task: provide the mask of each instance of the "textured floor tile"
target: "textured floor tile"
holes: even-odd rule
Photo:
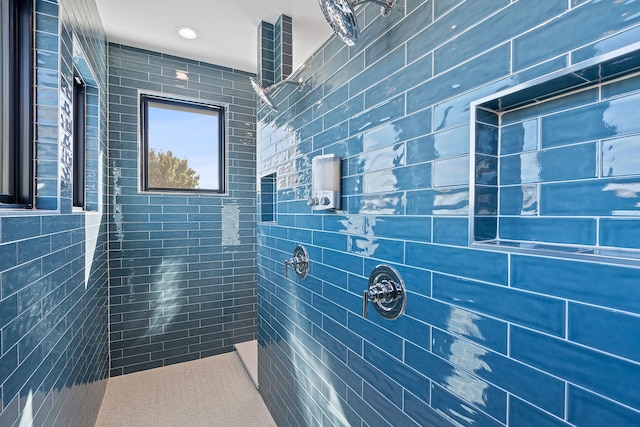
[[[235,352],[117,377],[110,379],[102,406],[95,427],[124,427],[128,426],[143,427],[172,427],[176,426],[209,427],[215,426],[272,427],[276,426],[265,405],[238,357]]]

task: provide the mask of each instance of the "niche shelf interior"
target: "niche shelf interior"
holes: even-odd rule
[[[260,208],[260,222],[276,222],[276,172],[268,175],[264,176],[260,179],[260,195],[259,193],[260,200],[259,204]]]
[[[470,244],[501,250],[525,252],[554,251],[569,257],[582,256],[607,257],[635,263],[640,261],[640,123],[637,112],[640,108],[640,42],[630,47],[609,53],[476,101],[471,104],[471,117]]]

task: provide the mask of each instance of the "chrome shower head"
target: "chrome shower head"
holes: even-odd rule
[[[339,37],[349,46],[355,45],[359,38],[359,29],[354,10],[349,0],[319,0],[320,6],[326,19],[332,28],[335,34]]]
[[[277,112],[277,108],[273,99],[271,98],[270,93],[271,93],[281,86],[285,84],[293,84],[298,86],[298,90],[301,91],[304,89],[305,83],[302,77],[297,80],[287,79],[279,82],[267,88],[265,88],[257,82],[254,78],[250,77],[251,84],[254,90],[261,100],[273,110]]]
[[[360,30],[358,25],[354,8],[360,4],[368,2],[373,2],[382,6],[381,15],[388,16],[396,4],[396,0],[319,0],[320,6],[326,19],[332,28],[335,34],[349,46],[353,46],[358,42]]]
[[[256,93],[262,101],[275,111],[277,111],[277,109],[274,102],[267,92],[265,88],[264,88],[254,79],[250,76],[250,80],[253,88]]]

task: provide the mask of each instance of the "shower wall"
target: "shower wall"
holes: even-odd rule
[[[358,20],[363,28],[359,44],[349,48],[333,36],[291,77],[310,79],[304,92],[288,86],[275,95],[279,113],[262,106],[258,113],[257,170],[261,202],[258,229],[258,322],[260,391],[278,425],[402,426],[407,425],[559,426],[640,425],[640,392],[634,382],[640,377],[640,302],[638,243],[640,167],[638,161],[640,126],[627,113],[637,110],[638,79],[635,74],[525,111],[510,112],[509,123],[522,127],[505,156],[477,164],[470,175],[470,102],[636,42],[640,33],[640,2],[551,0],[485,1],[433,0],[400,0],[389,18],[379,16],[380,6],[372,3],[358,9]],[[396,321],[384,320],[370,308],[368,320],[362,317],[362,295],[374,266],[384,263],[397,268],[408,289],[406,313]],[[314,211],[308,205],[312,157],[333,152],[342,158],[342,211]],[[478,214],[501,216],[502,232],[533,250],[523,252],[469,244],[469,220]],[[475,152],[507,141],[509,130],[489,114],[477,134]],[[309,276],[303,280],[283,273],[283,265],[298,244],[306,246],[310,260]],[[537,243],[580,242],[609,247],[609,252],[588,256],[569,244],[547,252]],[[469,212],[470,177],[494,187],[484,198],[476,193],[474,212]],[[533,154],[513,155],[525,151],[532,132],[536,134]],[[581,223],[601,225],[583,237]],[[543,194],[531,198],[531,187]],[[525,220],[543,215],[542,222]]]
[[[107,234],[106,217],[101,210],[106,192],[106,44],[104,32],[95,3],[78,0],[48,1],[35,0],[36,49],[35,68],[36,208],[33,212],[3,209],[0,213],[0,396],[0,425],[45,425],[50,426],[93,425],[104,393],[108,371],[107,278]],[[69,114],[73,64],[87,71],[91,69],[94,74],[87,96],[87,139],[89,170],[87,177],[87,210],[72,211],[69,153],[70,119]]]
[[[111,376],[118,375],[200,358],[233,350],[233,343],[256,339],[256,225],[255,168],[255,96],[249,82],[249,73],[117,44],[108,44],[109,75],[110,241],[110,326]],[[139,91],[158,93],[168,97],[188,98],[227,106],[226,195],[219,195],[140,192],[138,188],[138,116]]]

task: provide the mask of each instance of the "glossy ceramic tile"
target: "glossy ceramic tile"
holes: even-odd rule
[[[640,249],[640,222],[636,219],[629,220],[619,219],[600,219],[599,224],[599,241],[602,246],[621,248]]]
[[[355,393],[350,390],[349,391],[347,402],[349,406],[353,408],[357,411],[364,414],[362,418],[367,424],[372,425],[378,425],[387,427],[392,425],[385,419],[385,417],[379,414],[375,411],[371,409],[372,407]],[[379,404],[384,404],[381,402],[376,402]]]
[[[636,336],[628,335],[628,331],[636,329],[640,321],[640,316],[607,309],[592,307],[585,305],[571,303],[568,308],[569,327],[568,336],[570,340],[579,343],[636,361],[640,359],[640,339]]]
[[[406,141],[426,135],[431,132],[432,128],[431,124],[432,118],[431,110],[427,109],[413,114],[408,115],[390,124],[393,128],[396,135],[396,141]]]
[[[602,2],[588,2],[567,12],[545,25],[514,40],[514,69],[520,69],[556,55],[582,46],[587,42],[596,40],[613,32],[636,24],[640,18],[637,14],[638,6],[635,2],[629,3],[620,3],[613,0],[609,0]],[[564,37],[567,28],[581,28],[580,34],[572,37]],[[549,47],[551,43],[554,47]]]
[[[434,2],[435,19],[439,18],[443,15],[448,12],[453,8],[457,6],[461,2],[458,0],[438,0]]]
[[[546,61],[526,69],[517,73],[516,76],[517,80],[521,82],[526,82],[545,75],[563,69],[568,64],[568,55],[564,55]]]
[[[393,214],[400,214],[404,212],[405,202],[403,199],[403,194],[399,192],[393,193],[385,193],[379,194],[358,196],[349,198],[348,211],[367,215],[371,214],[375,215],[382,214],[386,215]]]
[[[433,223],[433,243],[449,244],[459,246],[467,244],[468,240],[468,218],[434,218]]]
[[[629,139],[639,133],[628,111],[635,111],[638,88],[634,78],[623,78],[541,102],[539,97],[596,76],[593,68],[482,106],[497,111],[477,110],[472,133],[470,103],[565,67],[592,46],[617,37],[618,46],[636,21],[635,3],[551,1],[531,12],[532,2],[406,1],[399,13],[380,18],[378,5],[370,4],[357,11],[363,38],[357,46],[347,48],[333,37],[311,58],[314,86],[322,88],[324,97],[287,92],[281,116],[258,116],[258,173],[280,172],[276,223],[258,228],[258,303],[261,393],[277,422],[283,425],[551,425],[589,424],[587,404],[625,426],[640,407],[636,394],[614,389],[616,377],[636,375],[636,342],[630,338],[639,312],[636,262],[630,254],[622,261],[615,255],[527,255],[504,252],[502,246],[469,245],[469,225],[472,220],[476,239],[515,238],[519,250],[533,251],[540,240],[574,248],[636,248],[637,188]],[[385,321],[370,307],[368,319],[362,319],[362,298],[371,270],[381,262],[397,268],[407,287],[406,313],[394,322]],[[330,152],[342,156],[343,205],[340,211],[314,211],[305,205],[309,189],[309,157]],[[308,279],[283,279],[282,261],[299,242],[306,245],[311,259]],[[522,50],[522,45],[549,35],[563,40]],[[601,328],[589,328],[590,315],[601,320]],[[601,70],[608,74],[621,70],[613,62]],[[583,35],[580,18],[594,25]],[[473,216],[469,217],[470,193],[475,195]],[[604,338],[604,331],[615,326],[620,332]],[[597,11],[614,22],[596,19]],[[477,155],[471,172],[469,154]],[[521,109],[527,96],[536,100]],[[565,360],[582,360],[574,366]]]
[[[402,218],[390,216],[377,216],[367,217],[367,227],[365,233],[380,237],[388,237],[393,239],[410,240],[416,240],[426,242],[431,241],[431,223],[428,218],[420,217],[406,217]]]
[[[618,426],[632,426],[637,425],[640,421],[640,415],[638,412],[612,402],[601,399],[597,396],[585,390],[575,386],[570,385],[568,389],[568,401],[569,401],[567,417],[568,421],[576,425],[582,425],[592,427],[605,423]]]
[[[602,99],[614,98],[615,97],[626,96],[633,92],[640,90],[640,76],[635,75],[630,77],[608,83],[602,86]],[[640,27],[635,30],[640,32]]]
[[[454,215],[459,216],[468,214],[468,190],[459,188],[445,188],[441,189],[418,191],[407,193],[406,200],[406,214],[411,215],[418,215],[430,212],[439,215]]]
[[[547,259],[525,256],[513,256],[511,263],[511,286],[543,294],[556,296],[562,298],[638,313],[640,312],[640,305],[636,300],[636,296],[640,293],[636,288],[635,284],[640,277],[640,270],[604,264],[583,262],[577,262],[561,259]],[[605,285],[615,283],[615,286]]]
[[[363,338],[342,325],[332,321],[327,321],[325,318],[324,322],[323,329],[349,349],[357,354],[362,354]]]
[[[405,392],[404,398],[405,412],[415,419],[427,425],[442,426],[446,426],[453,425],[450,419],[446,418],[438,411],[434,409],[425,402],[428,398],[419,398],[409,392]]]
[[[547,333],[563,337],[565,325],[565,303],[560,300],[521,292],[505,287],[484,284],[467,280],[456,279],[441,275],[435,275],[433,285],[433,296],[439,300],[484,314],[499,318],[505,319],[511,322],[547,332]]]
[[[514,396],[510,396],[509,403],[509,420],[512,425],[529,425],[555,427],[566,427],[570,425],[559,418],[555,417],[537,408]]]
[[[400,407],[402,404],[402,389],[400,385],[387,376],[383,365],[376,365],[368,362],[353,353],[349,353],[348,366],[367,383],[373,387],[377,391],[385,396],[391,401],[393,405]]]
[[[412,344],[407,344],[405,351],[405,362],[411,367],[427,377],[440,386],[441,397],[454,395],[463,396],[465,401],[483,409],[498,418],[504,418],[506,406],[506,397],[503,392],[465,369],[461,369]],[[472,408],[466,403],[467,409],[471,411],[469,415],[471,419],[482,418],[487,416],[480,411]],[[435,409],[444,409],[449,406],[443,403],[443,407]],[[460,405],[463,402],[458,402],[456,406]],[[433,393],[436,388],[431,388]]]
[[[636,41],[640,32],[640,27],[636,26],[603,39],[597,42],[576,50],[572,54],[572,63],[576,63],[587,60],[596,56],[608,53],[609,52],[626,46]]]
[[[467,153],[469,149],[469,126],[459,126],[412,140],[407,142],[407,164],[423,162],[440,158],[445,158]]]
[[[597,89],[592,88],[563,96],[538,104],[529,105],[525,108],[505,112],[502,116],[502,125],[507,125],[535,118],[539,116],[546,116],[552,113],[560,111],[573,109],[580,106],[596,102],[599,98],[599,94]]]
[[[512,392],[512,394],[536,405],[558,416],[562,416],[564,411],[564,383],[556,378],[540,373],[529,367],[513,361],[505,356],[494,353],[460,338],[456,338],[446,333],[436,330],[433,335],[433,352],[448,361],[453,365],[471,372],[488,381]]]
[[[630,406],[637,407],[640,393],[634,385],[640,370],[637,364],[619,359],[590,349],[585,349],[567,341],[549,337],[538,333],[514,327],[511,331],[511,355],[515,358],[552,374],[566,379],[572,383],[590,390],[597,390],[600,394]]]
[[[441,160],[434,162],[433,171],[433,187],[441,187],[461,185],[467,184],[469,173],[469,160],[467,156],[463,156],[450,159]]]
[[[390,100],[372,109],[349,120],[349,131],[351,136],[398,118],[404,114],[405,104],[405,97],[403,95],[390,99]]]
[[[489,125],[482,123],[477,123],[475,127],[475,148],[477,153],[485,154],[493,156],[497,156],[499,151],[499,128],[495,126]]]
[[[419,425],[398,407],[388,403],[389,401],[388,396],[383,394],[365,382],[363,384],[363,397],[368,404],[372,407],[384,407],[386,411],[381,411],[387,420],[393,419],[393,424],[400,426],[408,426],[412,427]]]
[[[426,323],[447,331],[504,354],[506,353],[506,334],[507,324],[489,317],[425,297],[420,295],[420,290],[410,285],[412,304],[407,307],[407,314]]]
[[[619,135],[623,135],[640,131],[640,126],[634,118],[632,113],[634,105],[637,105],[640,95],[628,96],[549,116],[542,119],[541,128],[542,147],[549,147],[573,143],[612,137]]]
[[[640,179],[603,179],[583,182],[550,184],[541,186],[540,195],[540,211],[542,215],[569,216],[575,216],[576,212],[580,212],[584,216],[636,216],[640,211],[638,200],[640,193]]]
[[[365,92],[366,102],[365,106],[370,107],[375,105],[396,94],[401,93],[421,82],[427,77],[431,77],[432,58],[430,54],[412,63],[394,74],[383,80],[378,82]],[[379,75],[388,75],[392,73],[377,74]],[[397,67],[398,61],[393,66]],[[403,57],[400,63],[405,60]],[[405,53],[403,48],[402,53]]]
[[[381,349],[393,356],[399,359],[402,358],[403,350],[403,341],[400,337],[385,330],[381,327],[374,324],[362,318],[359,313],[356,315],[350,313],[348,319],[349,325],[349,329],[359,336],[367,337],[367,340]]]
[[[404,144],[398,144],[388,145],[389,139],[385,138],[387,128],[383,127],[378,129],[375,135],[367,135],[364,143],[370,146],[388,146],[378,149],[371,149],[366,152],[359,155],[357,173],[369,173],[384,170],[383,175],[388,174],[394,177],[395,173],[394,168],[404,166],[405,162],[405,148]]]
[[[505,155],[529,151],[535,150],[539,148],[538,137],[539,120],[533,119],[515,124],[501,127],[500,132],[501,141],[500,146],[500,154]]]
[[[475,160],[475,176],[476,184],[481,185],[497,185],[498,169],[498,158],[492,156],[476,155]]]
[[[266,222],[271,222],[275,220],[276,192],[276,180],[275,173],[261,178],[260,199],[259,203],[261,208],[261,221]]]
[[[421,56],[459,34],[474,23],[490,15],[508,4],[507,0],[504,0],[488,3],[474,3],[453,9],[454,5],[451,0],[438,0],[435,3],[436,22],[427,29],[421,31],[412,39],[407,43],[408,57],[410,63],[416,58]],[[445,11],[450,11],[446,15],[442,16]]]
[[[460,94],[482,83],[507,75],[509,68],[509,49],[507,45],[502,45],[476,58],[457,67],[446,73],[433,78],[411,90],[407,94],[407,112],[414,112],[430,106],[456,95]]]
[[[316,135],[313,139],[313,146],[314,150],[318,150],[323,148],[333,143],[337,140],[345,139],[348,135],[348,124],[344,122],[328,129],[323,132]]]
[[[512,76],[498,80],[475,88],[473,91],[467,92],[445,101],[438,104],[434,107],[434,125],[435,129],[443,129],[452,126],[460,125],[469,121],[470,113],[470,102],[488,96],[497,92],[508,88],[518,83],[518,79]],[[488,115],[483,117],[479,114],[478,120],[484,123],[498,125],[497,115],[491,114],[493,117],[489,120]]]
[[[349,53],[348,49],[344,48],[334,56],[327,60],[314,76],[317,81],[323,82],[325,93],[329,93],[345,84],[354,76],[364,70],[364,54],[356,55],[349,58]]]
[[[493,15],[463,34],[435,50],[434,56],[435,74],[439,74],[461,62],[482,52],[498,44],[502,41],[524,33],[566,10],[566,4],[561,1],[548,1],[541,4],[533,0],[522,0]],[[491,28],[501,28],[502,31],[490,31]]]
[[[506,284],[507,268],[507,254],[475,251],[469,249],[443,246],[413,243],[406,243],[406,264],[443,272],[448,272],[473,279],[484,280],[499,284]]]
[[[475,215],[486,215],[495,216],[497,213],[498,187],[494,186],[486,186],[476,185],[475,190],[476,199],[475,200]]]
[[[608,177],[612,177],[632,175],[640,175],[640,163],[636,157],[636,154],[640,148],[640,136],[636,135],[634,136],[626,137],[603,141],[602,144],[601,164],[602,176]]]
[[[6,217],[1,219],[2,229],[2,243],[6,243],[17,240],[38,236],[41,231],[41,217],[16,218]]]
[[[349,84],[349,94],[351,97],[380,82],[379,77],[381,75],[389,75],[396,69],[399,63],[405,63],[405,54],[404,49],[397,48],[393,51],[388,53],[382,58],[377,58],[379,61],[373,63],[364,70],[353,82]]]
[[[499,218],[499,238],[509,240],[543,242],[561,244],[595,245],[597,237],[597,229],[596,220],[589,218],[572,218],[568,219],[562,218],[536,218],[532,217],[518,218],[507,218]]]

